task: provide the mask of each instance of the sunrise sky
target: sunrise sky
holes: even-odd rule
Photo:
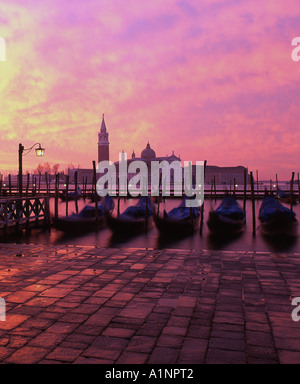
[[[109,133],[111,160],[116,161],[121,150],[139,155],[149,141],[158,156],[170,155],[173,149],[184,160],[207,160],[208,164],[229,166],[244,165],[254,172],[258,170],[261,178],[274,178],[277,172],[280,179],[289,179],[292,172],[300,172],[300,106],[300,63],[292,60],[292,39],[300,34],[300,0],[158,0],[2,0],[0,6],[0,36],[6,40],[6,62],[0,62],[0,130],[1,136],[0,171],[16,171],[18,163],[18,143],[28,147],[39,141],[46,149],[43,161],[53,165],[59,163],[62,170],[69,164],[92,167],[92,161],[97,159],[97,137],[103,113]],[[33,152],[23,159],[23,171],[36,168],[40,161]]]

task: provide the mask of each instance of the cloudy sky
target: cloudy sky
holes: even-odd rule
[[[6,42],[6,62],[0,62],[0,131],[1,135],[0,170],[17,170],[17,152],[19,141],[27,148],[39,141],[46,149],[44,160],[52,164],[60,163],[62,169],[69,163],[91,168],[93,160],[97,160],[97,137],[103,113],[110,136],[111,161],[117,160],[119,152],[124,149],[130,157],[133,149],[138,156],[149,141],[158,156],[170,155],[173,150],[185,161],[207,160],[209,165],[244,165],[254,172],[258,170],[261,178],[290,178],[292,172],[300,172],[300,106],[300,63],[292,60],[292,39],[300,34],[300,10],[298,0],[147,0],[2,0],[0,6],[0,35]],[[23,159],[24,169],[35,169],[39,162],[33,152]]]

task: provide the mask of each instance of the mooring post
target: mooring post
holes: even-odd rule
[[[299,172],[298,173],[298,181],[297,179],[298,183],[298,199],[300,203],[300,185]]]
[[[247,171],[248,170],[244,169],[244,191],[243,204],[243,208],[245,215],[246,213],[246,207],[247,191]]]
[[[11,174],[8,175],[9,185],[9,194],[11,197],[12,193],[12,189],[11,178]]]
[[[68,216],[68,202],[69,186],[69,175],[66,175],[66,216]]]
[[[75,181],[75,189],[74,193],[75,201],[75,206],[76,214],[78,214],[78,171],[75,171],[74,177]]]
[[[254,190],[254,181],[253,174],[254,173],[250,172],[251,186],[251,192],[252,210],[252,225],[253,223],[252,232],[253,236],[257,235],[256,234],[256,224],[255,211],[255,207]]]
[[[45,176],[46,186],[46,194],[48,195],[49,194],[48,179],[48,174],[49,173],[45,172]]]
[[[55,177],[55,219],[58,219],[58,175],[56,172]]]
[[[97,185],[96,168],[96,163],[97,162],[93,161],[93,177],[94,181],[95,195],[95,209],[96,223],[98,226],[99,221],[98,202]]]
[[[258,174],[258,170],[256,170],[256,174],[257,186],[257,200],[259,197],[259,181]]]
[[[40,192],[41,178],[41,172],[39,171],[38,186],[38,193],[40,196]]]
[[[200,235],[202,235],[203,226],[204,216],[204,210],[205,192],[205,181],[206,165],[207,161],[205,159],[204,164],[204,176],[202,181],[203,185],[203,201],[200,210]]]
[[[292,172],[292,176],[290,184],[290,200],[291,198],[290,205],[290,209],[293,210],[293,198],[294,200],[293,190],[294,180],[295,172]]]

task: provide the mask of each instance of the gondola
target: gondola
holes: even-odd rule
[[[137,205],[127,207],[124,212],[113,217],[112,211],[106,210],[105,216],[108,227],[114,232],[119,235],[134,234],[141,233],[146,231],[152,226],[153,222],[153,208],[151,200],[148,196],[141,196],[136,204]],[[109,196],[106,196],[105,203],[106,205],[109,200]]]
[[[98,203],[98,221],[96,215],[96,209],[95,204],[88,204],[77,214],[74,213],[69,216],[53,219],[53,225],[55,228],[64,232],[72,233],[85,232],[94,230],[101,227],[105,224],[105,211],[112,211],[114,207],[113,199],[107,204],[105,210],[102,202]]]
[[[186,203],[186,197],[184,197],[181,202],[179,206],[172,209],[167,213],[164,209],[162,216],[157,212],[154,211],[154,222],[160,234],[165,235],[170,235],[174,234],[179,235],[185,235],[192,234],[197,227],[199,223],[200,211],[199,207],[188,207]]]
[[[271,196],[265,196],[262,202],[259,212],[260,227],[263,234],[270,236],[296,236],[297,234],[298,221],[297,221],[295,212],[284,206],[276,199]]]
[[[291,204],[295,205],[297,204],[297,200],[295,196],[292,196],[290,192],[279,189],[278,189],[277,193],[278,199],[282,202],[287,204]]]
[[[63,192],[59,194],[60,199],[63,201],[71,200],[75,200],[75,191],[71,191],[67,193],[65,189]],[[82,195],[82,193],[80,187],[78,187],[77,190],[77,198],[79,199]]]
[[[217,209],[210,212],[207,224],[212,234],[216,235],[233,236],[237,235],[243,232],[245,227],[246,219],[244,210],[240,206],[237,201],[234,197],[229,195],[225,195],[222,202]]]

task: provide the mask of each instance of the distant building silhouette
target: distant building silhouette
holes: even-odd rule
[[[219,185],[229,185],[234,183],[242,185],[244,181],[244,170],[247,170],[247,183],[248,181],[248,169],[242,166],[230,167],[223,167],[208,165],[207,164],[205,176],[205,184],[210,184],[214,182]],[[150,177],[151,171],[151,162],[156,161],[161,162],[166,160],[169,164],[175,161],[181,162],[180,156],[176,156],[172,150],[172,155],[168,156],[156,156],[156,152],[151,147],[149,141],[145,147],[141,152],[140,158],[136,156],[135,151],[132,152],[131,158],[127,158],[127,167],[134,161],[142,161],[147,164]],[[98,162],[109,160],[109,135],[106,126],[103,113],[100,130],[98,133]],[[74,175],[76,170],[78,173],[78,181],[86,180],[89,184],[93,182],[93,169],[81,169],[69,169],[70,182],[74,182]],[[119,174],[119,161],[114,162],[116,169],[116,173]],[[195,165],[192,166],[193,178],[195,174]],[[128,174],[129,181],[135,174]],[[121,157],[125,156],[124,151],[121,151]],[[172,173],[171,175],[171,183],[174,181]],[[101,177],[99,173],[97,177]],[[199,161],[204,159],[198,159]],[[184,165],[182,161],[182,167]]]
[[[105,122],[104,118],[104,114],[103,113],[102,120],[100,131],[98,134],[98,162],[100,162],[106,160],[108,161],[109,159],[109,139],[108,137],[109,135],[107,131]]]

